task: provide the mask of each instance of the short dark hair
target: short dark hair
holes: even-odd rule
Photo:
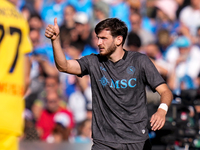
[[[141,39],[140,38],[135,32],[131,31],[128,35],[127,40],[127,46],[134,46],[139,48],[140,46],[141,48]]]
[[[117,18],[108,18],[98,23],[95,28],[95,33],[98,34],[103,30],[106,29],[110,31],[112,36],[114,37],[121,36],[123,37],[122,45],[124,44],[127,36],[128,29],[125,23]]]
[[[71,41],[70,46],[72,46],[78,50],[82,52],[84,49],[85,43],[82,39],[78,38],[77,40],[73,41]]]
[[[32,13],[34,14],[31,14],[28,20],[29,21],[33,18],[38,18],[41,22],[42,20],[41,15],[37,13]]]

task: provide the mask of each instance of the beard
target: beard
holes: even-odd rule
[[[102,56],[109,56],[113,53],[114,53],[117,47],[117,45],[116,47],[114,43],[112,43],[112,45],[106,49],[105,48],[105,52],[101,53],[100,51],[100,55]],[[101,48],[100,46],[99,48]]]

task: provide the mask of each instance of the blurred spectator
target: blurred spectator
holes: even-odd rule
[[[30,37],[33,44],[33,51],[31,55],[32,61],[34,61],[35,64],[33,66],[39,63],[43,68],[45,72],[45,73],[49,74],[54,75],[58,74],[58,72],[54,65],[53,50],[50,44],[46,43],[45,42],[43,38],[44,38],[44,34],[43,36],[42,31],[44,29],[44,25],[42,20],[39,14],[34,14],[30,16],[29,20],[28,20],[31,31],[30,29]],[[32,69],[32,70],[35,74],[38,70],[37,69],[35,70]],[[31,77],[33,75],[34,77],[33,73],[31,73]]]
[[[39,137],[43,140],[47,140],[47,138],[51,133],[55,126],[54,117],[56,113],[60,112],[64,113],[69,116],[70,120],[69,125],[70,128],[73,128],[74,126],[73,117],[72,113],[68,110],[60,107],[60,99],[57,93],[58,92],[52,92],[48,93],[46,101],[46,106],[43,110],[40,117],[37,122],[36,125],[37,130]]]
[[[177,11],[176,12],[176,16],[179,21],[180,13],[182,10],[184,8],[189,5],[190,5],[190,0],[176,0],[176,1],[178,5]]]
[[[70,31],[74,29],[75,28],[75,24],[74,17],[76,13],[76,12],[75,8],[71,5],[67,5],[64,10],[64,16],[63,20],[64,20],[62,25],[60,27],[60,35],[61,45],[63,48],[67,48],[65,47],[69,46],[69,45],[71,39],[69,38],[71,38]]]
[[[65,52],[66,59],[75,59],[80,58],[84,48],[84,46],[83,42],[79,39],[78,41],[71,42],[69,46],[68,47],[64,49],[64,54]],[[71,93],[75,92],[75,81],[76,83],[75,76],[73,75],[68,74],[64,73],[60,73],[62,72],[59,73],[62,85],[63,90],[65,91],[65,94],[68,98],[71,94]]]
[[[92,53],[97,54],[98,52],[97,40],[98,40],[94,31],[92,31],[91,36],[89,43],[85,45],[83,51],[81,55],[81,57],[84,56],[88,55]]]
[[[126,42],[127,48],[125,49],[132,51],[137,51],[135,52],[139,51],[139,50],[141,46],[141,42],[140,38],[135,32],[131,31],[128,35],[127,40],[127,44]]]
[[[136,1],[128,0],[127,1],[127,2],[130,7],[130,14],[135,13],[133,12],[138,12],[142,13],[140,12],[141,8],[141,4],[142,5],[140,0],[134,0]]]
[[[54,119],[55,125],[51,133],[47,138],[47,142],[50,143],[56,143],[69,142],[69,141],[71,134],[71,130],[73,130],[69,127],[70,125],[70,118],[66,113],[58,112],[60,113],[56,113],[56,114],[53,119]]]
[[[25,19],[28,20],[33,12],[34,12],[34,10],[30,5],[26,5],[22,7],[21,12]]]
[[[135,12],[131,14],[130,17],[131,27],[131,31],[132,31],[136,33],[137,33],[141,40],[142,44],[142,46],[144,46],[150,43],[154,43],[155,41],[155,36],[150,32],[142,28],[141,23],[142,25],[142,16],[139,14],[141,13]]]
[[[74,41],[79,41],[79,42],[84,44],[84,46],[89,43],[92,31],[91,32],[91,28],[89,22],[89,18],[87,14],[83,12],[77,12],[74,17],[75,25],[75,29],[70,32],[71,36],[71,40]]]
[[[71,5],[67,5],[64,10],[64,19],[63,17],[64,20],[63,25],[60,27],[64,26],[69,30],[74,28],[75,27],[75,23],[74,19],[76,12],[75,8]]]
[[[78,127],[78,133],[76,137],[75,135],[74,142],[77,143],[90,143],[92,142],[91,135],[91,123],[92,123],[90,119],[87,119],[83,121],[82,122]]]
[[[101,0],[104,2],[110,5],[112,2],[113,4],[113,0]],[[92,0],[95,1],[99,1],[97,0]]]
[[[167,50],[171,47],[173,41],[173,37],[172,37],[167,29],[160,29],[157,34],[157,41],[156,45],[157,44],[159,49],[162,54],[163,58],[165,59]]]
[[[43,86],[43,81],[44,73],[39,64],[34,58],[33,51],[29,56],[31,60],[31,65],[32,63],[30,75],[31,81],[29,89],[29,93],[36,93],[43,87],[42,84]],[[39,40],[40,34],[38,30],[33,30],[29,33],[31,41],[33,46],[33,48],[37,46],[39,42]]]
[[[33,113],[34,119],[37,121],[41,114],[42,110],[46,107],[47,103],[46,99],[48,94],[52,92],[56,92],[58,95],[60,99],[59,104],[61,108],[66,108],[67,106],[67,99],[63,94],[63,92],[60,85],[59,78],[56,76],[47,76],[45,79],[45,84],[42,90],[38,93],[36,98],[35,98],[32,107],[31,105],[31,109]]]
[[[178,37],[174,43],[174,47],[171,47],[168,51],[166,57],[168,62],[172,64],[173,65],[173,69],[168,81],[169,87],[178,95],[180,91],[180,89],[185,89],[196,88],[197,86],[195,82],[194,81],[195,77],[196,79],[200,70],[200,49],[196,46],[192,45],[188,38],[181,36],[182,37]]]
[[[125,22],[128,28],[128,31],[132,30],[131,29],[129,18],[130,12],[129,14],[130,7],[126,1],[124,0],[114,0],[116,1],[111,1],[110,8],[110,13],[109,17],[115,17],[120,19]]]
[[[177,33],[178,27],[180,26],[179,23],[176,18],[176,13],[175,15],[178,6],[175,0],[157,0],[155,3],[156,10],[155,27],[155,33],[157,34],[160,29],[167,29],[170,33],[171,34],[176,35]],[[169,7],[166,7],[167,6]]]
[[[97,53],[97,47],[98,49],[95,39],[96,41],[96,35],[92,31],[90,27],[89,20],[89,18],[86,13],[82,12],[77,12],[74,16],[73,18],[75,22],[75,28],[65,32],[66,34],[62,33],[64,34],[61,33],[63,36],[62,40],[63,44],[63,49],[66,56],[66,59],[76,59],[91,53]],[[60,77],[62,82],[63,89],[64,89],[67,96],[69,97],[71,93],[75,92],[75,77],[71,75],[62,73],[60,73]]]
[[[33,6],[36,11],[36,12],[40,13],[42,6],[45,0],[34,0],[33,5]]]
[[[85,44],[82,40],[78,39],[77,41],[72,41],[69,46],[65,51],[67,56],[70,58],[78,59],[78,58],[82,57],[82,53],[84,49]]]
[[[96,43],[97,39],[96,35],[93,30],[90,40],[88,44],[84,46],[84,42],[79,39],[78,41],[71,42],[68,47],[64,48],[64,52],[66,56],[66,59],[76,59],[89,54],[93,53],[97,54],[98,52],[98,48]],[[65,91],[65,95],[68,97],[73,93],[76,91],[76,79],[74,75],[67,74],[63,73],[60,73],[60,78],[63,90]]]
[[[40,30],[32,29],[34,30],[31,30],[29,35],[33,45],[33,51],[29,56],[32,64],[31,69],[30,78],[31,76],[31,83],[29,89],[29,93],[37,93],[41,91],[43,87],[44,80],[44,76],[48,75],[52,75],[54,76],[58,75],[58,72],[56,68],[55,67],[53,60],[50,60],[53,56],[53,52],[52,47],[48,47],[47,45],[41,45],[40,36]],[[50,56],[50,52],[46,53],[46,51],[51,51],[52,53]]]
[[[32,13],[28,20],[31,32],[33,30],[38,30],[40,34],[40,37],[38,39],[39,43],[37,43],[41,46],[43,45],[47,45],[46,43],[46,39],[44,35],[44,23],[41,17],[38,13]]]
[[[130,15],[136,12],[137,13],[141,14],[141,21],[142,19],[141,24],[142,28],[149,31],[149,32],[153,33],[156,31],[154,31],[155,29],[154,20],[147,16],[147,4],[145,4],[149,1],[143,0],[137,0],[131,1],[133,0],[128,0],[127,3],[129,4],[130,8]]]
[[[174,21],[176,18],[175,12],[176,12],[178,4],[177,4],[176,0],[161,0],[163,1],[157,0],[155,4],[156,7],[161,11],[162,11],[162,15],[161,16],[161,12],[158,12],[159,17],[160,15],[160,19],[164,19]],[[167,9],[166,7],[167,6],[171,9]]]
[[[146,15],[147,17],[152,19],[155,18],[155,12],[156,8],[155,10],[155,4],[156,0],[142,0],[146,2]]]
[[[180,22],[186,26],[187,28],[188,26],[191,35],[194,36],[196,35],[196,32],[199,25],[200,27],[200,19],[199,21],[200,15],[200,1],[198,0],[190,0],[190,5],[185,7],[180,13]]]
[[[77,77],[76,78],[76,88],[75,92],[70,95],[69,98],[69,102],[68,102],[70,110],[73,112],[74,116],[75,123],[78,124],[87,118],[87,110],[92,110],[92,98],[91,87],[89,83],[89,76],[86,76],[81,78]]]
[[[93,29],[96,25],[96,24],[102,20],[103,20],[109,17],[109,13],[110,9],[108,4],[100,0],[95,1],[97,2],[93,2],[93,16],[91,25]]]
[[[147,45],[146,45],[144,49],[142,49],[144,53],[148,56],[155,66],[164,79],[166,80],[168,76],[168,74],[171,68],[170,67],[168,63],[164,60],[160,51],[158,47],[155,43],[151,43]],[[152,91],[148,85],[146,88],[146,90],[147,102],[149,103],[153,103],[155,105],[159,105],[160,100],[160,96],[156,91],[155,93],[153,92]]]
[[[37,0],[35,5],[38,5],[35,7],[41,7],[39,8],[35,8],[39,11],[38,12],[41,16],[45,24],[45,26],[49,24],[53,24],[54,22],[54,18],[57,18],[57,22],[59,26],[63,23],[63,16],[64,8],[69,4],[68,0],[44,0],[40,1],[40,0],[39,1]]]
[[[88,40],[87,42],[82,40],[83,39],[79,38],[75,41],[71,41],[68,46],[63,49],[66,57],[66,59],[77,59],[83,56],[88,55],[92,53],[98,54],[97,39],[96,35],[93,30],[93,32],[89,33],[91,34],[89,39],[86,40]],[[75,92],[75,76],[73,75],[62,73],[60,73],[60,77],[62,82],[63,89],[64,89],[67,96],[69,97],[71,94],[71,93]],[[85,43],[89,42],[88,43],[88,44]],[[81,26],[83,25],[79,25]],[[81,28],[83,27],[79,27]],[[81,34],[82,36],[82,33]]]
[[[43,21],[41,19],[40,15],[36,14],[35,14],[31,15],[31,16],[28,21],[29,21],[29,25],[31,30],[30,31],[31,40],[33,44],[34,48],[33,55],[38,55],[43,56],[43,58],[47,60],[52,64],[54,65],[53,50],[50,44],[45,42],[43,38],[44,38],[44,35],[42,34],[44,27]]]
[[[35,13],[36,14],[31,14],[28,20],[29,26],[32,31],[33,29],[41,31],[43,29],[41,28],[45,28],[43,26],[43,22],[41,16],[39,14]]]
[[[159,49],[157,45],[153,43],[149,44],[145,47],[145,52],[148,57],[149,55],[149,57],[154,64],[157,69],[164,79],[166,80],[170,71],[171,71],[171,67],[172,68],[169,63],[166,62],[163,57],[162,54]]]
[[[92,10],[92,1],[90,0],[69,0],[69,2],[73,7],[74,5],[74,9],[75,8],[77,12],[83,12],[90,18],[91,18]]]

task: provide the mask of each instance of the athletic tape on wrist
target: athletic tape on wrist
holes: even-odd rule
[[[158,108],[160,108],[166,111],[167,112],[168,111],[168,107],[167,104],[163,103],[161,103]]]

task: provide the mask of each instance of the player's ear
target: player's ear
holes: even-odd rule
[[[122,44],[123,38],[122,36],[117,36],[115,39],[115,43],[118,47],[119,46]]]

